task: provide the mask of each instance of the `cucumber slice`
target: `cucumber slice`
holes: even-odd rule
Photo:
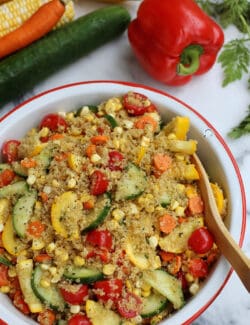
[[[28,190],[28,184],[24,181],[18,181],[18,182],[8,185],[4,187],[0,188],[0,198],[9,197],[14,195],[18,195],[19,196],[25,194]]]
[[[146,318],[152,317],[158,314],[163,311],[166,307],[168,303],[168,299],[160,294],[154,293],[149,296],[150,297],[144,298],[143,299],[143,308],[141,313],[141,317]]]
[[[137,166],[132,163],[129,163],[124,173],[119,181],[118,180],[116,195],[115,193],[116,199],[117,200],[124,200],[134,199],[141,195],[144,191],[147,185],[147,180],[146,173],[141,169]]]
[[[0,256],[0,264],[2,264],[8,266],[12,266],[11,260],[10,262],[6,257],[5,257],[1,255]]]
[[[33,208],[37,198],[37,191],[33,190],[29,192],[19,198],[13,209],[13,226],[15,231],[19,237],[25,237],[26,233],[26,228],[29,221],[33,213]]]
[[[57,321],[56,325],[67,325],[68,324],[66,320],[63,320],[61,319]]]
[[[144,271],[143,274],[143,279],[149,284],[158,292],[165,297],[172,303],[174,308],[178,309],[182,307],[184,303],[184,298],[182,289],[180,281],[176,278],[165,271],[163,270],[157,269],[159,270],[148,271]]]
[[[98,227],[104,220],[108,215],[110,211],[111,207],[111,198],[109,193],[105,193],[107,194],[100,195],[97,199],[94,209],[87,215],[87,224],[82,231],[82,234],[85,234],[90,231]]]
[[[83,267],[67,266],[63,274],[65,278],[73,281],[79,283],[83,283],[87,284],[92,283],[99,280],[103,279],[103,273],[95,269],[85,268],[87,267]]]
[[[97,113],[98,111],[98,106],[94,105],[84,105],[82,106],[78,109],[77,110],[75,114],[75,116],[80,116],[82,111],[83,107],[88,107],[91,112],[93,113]]]
[[[28,172],[27,168],[22,167],[20,163],[16,161],[12,163],[12,168],[14,172],[18,175],[22,177],[26,177],[28,176]]]
[[[9,164],[5,163],[1,163],[0,166],[0,172],[1,172],[6,169],[11,169],[11,166]]]
[[[49,288],[45,288],[40,285],[41,280],[44,276],[44,272],[39,265],[37,266],[36,266],[32,274],[31,283],[32,288],[35,294],[40,300],[51,308],[55,310],[58,310],[63,311],[64,307],[65,307],[65,303],[58,289],[55,285],[51,284]]]
[[[118,126],[118,123],[112,115],[107,114],[103,116],[105,117],[103,118],[107,118],[106,119],[109,123],[112,129],[113,129]]]
[[[38,164],[39,165],[45,170],[47,170],[49,167],[51,163],[53,156],[53,150],[50,146],[50,148],[45,147],[35,158]]]

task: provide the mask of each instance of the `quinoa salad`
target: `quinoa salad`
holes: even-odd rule
[[[42,325],[111,325],[158,324],[187,304],[189,299],[198,292],[219,255],[219,250],[204,221],[204,205],[199,188],[199,175],[192,159],[198,145],[196,141],[187,137],[191,121],[186,116],[175,116],[172,120],[163,123],[155,105],[144,95],[131,91],[121,96],[109,98],[95,106],[85,103],[77,110],[67,113],[51,113],[45,116],[21,139],[9,139],[4,142],[1,149],[0,178],[0,292],[7,294],[17,309]],[[218,183],[211,183],[219,213],[224,217],[226,210],[226,200]]]

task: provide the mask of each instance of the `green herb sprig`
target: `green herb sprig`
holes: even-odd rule
[[[205,12],[216,19],[224,29],[225,28],[232,24],[238,28],[242,34],[241,38],[234,39],[225,44],[223,49],[217,60],[222,66],[224,76],[222,85],[226,86],[234,81],[242,79],[242,76],[249,73],[250,59],[250,2],[247,0],[227,0],[221,1],[199,0],[195,0]],[[250,133],[250,110],[249,113],[243,121],[237,126],[231,130],[228,134],[231,138],[238,138],[245,134]],[[250,87],[250,75],[249,77],[249,89]]]

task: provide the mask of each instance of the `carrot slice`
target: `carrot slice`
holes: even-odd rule
[[[108,142],[109,138],[108,136],[102,135],[99,135],[92,137],[90,140],[93,144],[98,145],[104,144]]]
[[[36,262],[41,263],[49,262],[52,258],[52,257],[45,253],[37,255],[34,259]]]
[[[166,171],[171,166],[172,162],[172,160],[170,156],[165,154],[157,153],[159,154],[155,154],[153,158],[153,162],[154,166],[158,172],[162,173]]]
[[[169,214],[162,215],[159,219],[160,230],[166,234],[168,234],[175,228],[177,223],[174,217]]]
[[[45,230],[45,225],[38,220],[36,221],[34,221],[29,223],[27,228],[27,232],[34,237],[39,238],[44,230]]]
[[[141,117],[134,123],[134,127],[138,129],[144,129],[148,124],[152,126],[153,131],[155,131],[157,129],[158,125],[157,121],[150,116],[149,115],[145,115]]]
[[[42,202],[44,203],[48,201],[48,197],[47,193],[43,192],[41,192],[40,195]]]
[[[53,0],[43,5],[28,19],[18,28],[4,36],[0,40],[0,59],[25,47],[47,34],[53,28],[63,15],[65,11],[65,5],[59,0]]]
[[[56,134],[52,134],[49,138],[49,140],[54,141],[54,140],[58,140],[64,138],[64,135],[59,133],[54,133]]]
[[[42,325],[51,325],[55,324],[56,319],[56,315],[55,314],[52,310],[48,309],[45,310],[40,313],[39,312],[38,320],[39,324]]]
[[[178,273],[181,267],[182,263],[182,259],[180,255],[175,255],[171,263],[168,268],[170,272],[170,273],[174,275]]]
[[[21,166],[27,168],[33,168],[37,165],[36,161],[32,158],[26,158],[22,160],[21,161]]]
[[[169,262],[173,260],[175,256],[175,254],[173,253],[162,251],[160,251],[159,254],[161,258],[164,262]]]
[[[91,144],[89,145],[88,145],[86,149],[86,153],[87,157],[91,158],[90,157],[95,153],[96,153],[96,146],[95,144]]]
[[[188,206],[189,210],[191,213],[192,214],[198,214],[203,212],[204,210],[204,204],[202,199],[200,195],[197,195],[190,198],[189,197]]]

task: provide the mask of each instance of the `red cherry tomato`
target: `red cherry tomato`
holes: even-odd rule
[[[93,230],[88,233],[86,237],[86,241],[91,244],[95,246],[97,246],[101,248],[106,248],[107,250],[111,250],[113,242],[112,241],[112,234],[107,230]]]
[[[5,286],[9,285],[8,274],[8,267],[2,264],[0,264],[0,288],[1,286]]]
[[[40,312],[38,317],[39,325],[51,325],[55,324],[56,319],[56,315],[55,314],[52,310],[48,309],[46,309],[41,312]]]
[[[147,112],[151,112],[156,110],[155,106],[154,106],[146,96],[139,93],[133,92],[128,92],[123,98],[123,104],[125,109],[128,113],[129,114],[133,116],[137,116],[142,115]]]
[[[98,195],[105,193],[107,190],[109,182],[108,181],[105,174],[102,172],[98,170],[96,170],[91,174],[90,179],[90,194],[97,196]]]
[[[124,159],[124,157],[120,152],[116,151],[112,151],[110,152],[109,153],[108,168],[112,171],[119,171],[123,169],[122,163]]]
[[[9,140],[5,142],[2,147],[2,158],[4,162],[10,163],[17,160],[18,156],[18,147],[20,144],[21,143],[17,140]]]
[[[180,280],[182,287],[183,290],[186,290],[188,286],[188,284],[184,274],[182,270],[180,270],[177,274],[177,278]]]
[[[80,314],[77,314],[73,316],[68,320],[68,325],[92,325],[92,324],[88,317],[84,315]]]
[[[29,307],[28,306],[24,300],[22,293],[20,290],[17,290],[14,295],[13,299],[13,303],[16,307],[18,309],[24,314],[26,314],[26,315],[30,313]]]
[[[208,266],[206,262],[202,259],[198,258],[194,258],[189,261],[189,272],[195,277],[200,278],[204,278],[207,276],[208,272]]]
[[[1,319],[0,320],[0,325],[9,325]]]
[[[48,128],[52,131],[57,131],[61,129],[63,131],[65,131],[66,130],[68,125],[64,118],[58,114],[47,114],[42,120],[39,127],[40,127],[41,130],[43,127],[47,127]]]
[[[10,184],[15,177],[15,173],[11,170],[10,169],[7,169],[3,170],[0,174],[0,188],[6,186]]]
[[[131,318],[133,318],[140,314],[142,306],[142,300],[136,295],[130,292],[126,294],[125,297],[121,297],[117,302],[117,309],[121,316],[128,319]]]
[[[206,228],[202,227],[193,231],[193,232],[189,238],[188,243],[189,248],[193,250],[194,252],[198,254],[202,254],[206,253],[212,248],[214,241],[212,236],[208,230]]]
[[[121,279],[110,279],[108,280],[104,280],[95,282],[93,286],[93,288],[97,290],[96,293],[97,298],[102,301],[105,302],[109,301],[107,300],[111,300],[114,302],[119,298],[120,298],[122,292],[123,282]]]
[[[76,288],[74,290],[70,291],[63,288],[60,289],[62,295],[65,301],[72,305],[75,305],[82,304],[83,301],[87,298],[88,294],[88,287],[87,285],[83,285],[77,286],[76,284]]]
[[[95,250],[89,252],[86,257],[87,259],[94,258],[98,257],[103,263],[108,263],[110,260],[110,253],[106,250],[108,249],[99,249],[95,248]]]

